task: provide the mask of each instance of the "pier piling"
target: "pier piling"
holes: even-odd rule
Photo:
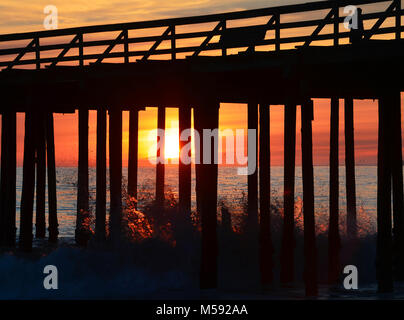
[[[106,108],[100,107],[97,111],[97,142],[96,149],[97,147],[96,166],[96,220],[95,233],[97,240],[102,241],[106,239],[106,154],[107,132],[107,117]]]
[[[48,112],[46,116],[46,127],[47,161],[48,185],[48,220],[49,226],[48,228],[49,242],[53,243],[57,242],[59,233],[58,230],[57,203],[56,176],[55,150],[54,133],[54,121],[52,112]]]
[[[247,230],[250,231],[257,230],[258,228],[258,170],[255,170],[255,172],[248,175],[248,211]],[[249,163],[255,159],[258,163],[258,104],[254,103],[248,103],[248,130],[255,130],[255,138],[256,144],[254,149],[255,155],[249,154],[248,159]]]
[[[137,208],[138,192],[138,138],[139,116],[139,111],[136,109],[130,110],[129,115],[129,148],[128,155],[129,153],[128,160],[128,195],[135,199],[135,208]]]
[[[272,258],[273,248],[272,250],[271,227],[271,209],[270,196],[271,192],[270,187],[270,106],[266,104],[261,104],[259,117],[260,121],[260,126],[259,143],[260,147],[259,156],[259,180],[260,186],[259,190],[260,194],[260,230],[259,234],[260,250],[260,261],[261,283],[264,287],[273,282],[273,274],[272,269],[273,265]]]
[[[0,199],[0,246],[4,246],[11,247],[15,246],[16,236],[16,113],[12,111],[2,113],[1,153],[1,183],[0,188],[1,192]]]
[[[306,286],[306,296],[315,296],[318,294],[317,275],[317,256],[316,241],[315,226],[314,201],[313,161],[312,136],[313,104],[313,100],[308,100],[301,106],[301,125],[302,159],[303,196],[304,235],[304,279]]]
[[[346,190],[347,212],[347,235],[351,240],[356,239],[357,235],[356,198],[355,170],[355,163],[354,140],[354,127],[353,104],[353,99],[348,97],[345,101],[345,160],[346,182]]]
[[[329,194],[329,205],[330,209],[329,214],[328,248],[328,280],[330,284],[337,284],[340,274],[340,246],[339,221],[339,99],[334,97],[331,100],[330,131],[330,157]]]
[[[119,242],[121,237],[122,205],[122,111],[117,107],[109,109],[109,158],[110,166],[109,164],[110,182],[110,217],[109,221],[110,229],[110,237],[113,243]]]
[[[218,152],[218,144],[213,141],[218,139],[216,132],[210,139],[201,139],[201,155],[206,153],[203,150],[210,148],[210,163],[202,162],[204,157],[201,157],[201,163],[199,166],[200,174],[198,183],[200,188],[197,196],[200,203],[201,217],[201,239],[202,237],[200,280],[200,285],[201,289],[212,289],[217,287],[217,256],[218,252],[217,227],[217,193],[218,171],[218,165],[215,159]],[[212,130],[218,129],[219,109],[219,103],[214,101],[204,100],[203,104],[194,109],[194,122],[199,130],[207,129]],[[203,131],[200,131],[201,136]]]
[[[295,201],[294,197],[295,189],[295,166],[296,144],[296,104],[289,104],[291,103],[285,105],[284,120],[284,214],[283,233],[281,255],[281,269],[280,273],[281,283],[286,284],[294,281],[294,251],[295,247],[294,226],[294,215]]]
[[[393,287],[392,252],[392,226],[391,203],[391,128],[391,120],[390,100],[388,96],[384,95],[379,98],[379,130],[378,153],[377,186],[377,250],[376,267],[378,286],[378,292],[393,292]]]
[[[45,130],[45,118],[43,112],[37,112],[35,116],[35,134],[36,160],[36,225],[36,238],[45,238],[46,229],[45,210],[46,177],[46,153]]]
[[[77,202],[77,214],[75,236],[76,243],[81,246],[86,246],[88,239],[88,233],[87,226],[85,226],[85,220],[89,213],[89,189],[88,156],[88,126],[89,112],[85,109],[79,109],[79,114],[78,118],[79,124],[79,132],[78,177]]]
[[[19,246],[23,251],[28,252],[32,250],[33,232],[32,234],[33,224],[33,208],[34,200],[35,178],[35,164],[34,125],[33,123],[35,118],[32,111],[27,111],[25,114],[25,126],[24,149],[23,172],[23,179],[20,214],[20,227]]]
[[[190,146],[191,140],[191,136],[185,137],[184,136],[184,140],[181,139],[181,135],[184,130],[191,130],[191,108],[179,108],[179,138],[180,136],[179,145],[179,211],[183,218],[188,219],[190,218],[191,208],[191,162],[185,163],[181,160],[191,160],[191,150]],[[183,152],[185,156],[181,156]],[[188,152],[187,154],[184,152]]]
[[[164,107],[159,107],[158,110],[157,123],[157,127],[162,133],[158,139],[162,139],[162,141],[159,141],[161,147],[157,149],[157,160],[159,161],[156,165],[156,205],[163,208],[165,196],[164,194],[165,174],[165,163],[164,165],[165,159],[165,124],[166,112]]]
[[[404,246],[404,226],[403,181],[403,169],[402,146],[401,109],[401,96],[400,92],[395,92],[391,94],[391,122],[392,138],[391,142],[392,154],[392,175],[393,197],[393,220],[394,224],[393,233],[394,257],[395,257],[394,273],[397,280],[404,280],[404,254],[403,250]]]

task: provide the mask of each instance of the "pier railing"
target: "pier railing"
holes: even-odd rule
[[[228,13],[140,22],[104,25],[3,35],[0,35],[0,69],[11,69],[20,65],[27,69],[50,67],[63,64],[82,66],[90,63],[113,62],[126,63],[157,58],[174,60],[190,56],[209,55],[230,55],[234,50],[246,48],[261,51],[276,51],[292,48],[297,45],[302,46],[309,46],[320,41],[336,46],[347,43],[350,32],[342,26],[346,18],[342,13],[347,5],[362,6],[374,5],[377,9],[370,12],[363,12],[362,16],[365,27],[364,38],[371,39],[378,35],[389,35],[390,39],[400,39],[403,28],[401,24],[402,15],[401,0],[353,0],[349,1],[323,1]],[[249,41],[223,41],[223,35],[233,32],[246,35],[254,33],[254,27],[265,31],[264,37],[254,39],[254,44]],[[298,19],[290,19],[294,14]]]

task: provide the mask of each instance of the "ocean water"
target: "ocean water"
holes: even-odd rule
[[[6,252],[0,258],[0,273],[9,276],[0,278],[0,299],[78,299],[107,298],[170,299],[280,299],[304,299],[303,273],[304,265],[304,243],[302,233],[297,231],[295,254],[295,273],[296,281],[291,288],[281,288],[278,284],[280,268],[279,260],[281,244],[280,219],[274,219],[273,247],[275,288],[269,293],[262,293],[259,284],[258,252],[256,238],[243,234],[226,234],[219,230],[219,246],[218,269],[219,291],[204,293],[199,290],[200,239],[198,234],[188,235],[186,239],[179,236],[177,246],[153,239],[131,246],[124,246],[117,248],[90,246],[85,250],[73,245],[76,212],[77,184],[77,168],[57,168],[58,211],[61,240],[57,248],[46,253],[36,250],[36,255],[24,259],[18,253]],[[358,219],[362,238],[353,246],[342,237],[341,266],[354,265],[359,269],[359,290],[352,293],[342,290],[330,291],[327,282],[328,240],[326,235],[328,220],[328,167],[315,167],[315,206],[318,256],[317,265],[320,288],[319,299],[376,299],[385,297],[376,294],[375,260],[376,256],[376,167],[356,167],[356,176]],[[219,199],[224,201],[233,214],[235,223],[242,212],[243,194],[247,193],[247,176],[237,176],[237,168],[219,167]],[[153,199],[155,168],[145,167],[139,169],[140,210],[144,203]],[[282,215],[283,167],[271,167],[272,202],[279,210],[272,210],[273,215]],[[43,268],[47,265],[56,265],[60,276],[59,290],[43,290]],[[295,214],[297,229],[302,229],[302,199],[301,167],[296,169],[296,199]],[[176,198],[178,190],[178,167],[168,166],[166,170],[166,190]],[[344,167],[340,167],[340,231],[345,234],[345,194]],[[90,170],[90,206],[95,206],[95,168]],[[395,295],[389,298],[404,299],[404,283],[397,283]],[[18,201],[21,196],[21,167],[18,171]],[[195,211],[195,191],[191,202]],[[195,190],[195,178],[193,170],[192,186]],[[37,243],[41,248],[47,240]],[[19,218],[19,200],[18,205],[17,218]],[[124,169],[125,179],[128,172]]]
[[[77,200],[77,168],[67,167],[58,167],[56,172],[57,178],[57,201],[60,238],[72,238],[74,235]],[[356,173],[357,203],[358,222],[361,232],[365,234],[374,234],[376,227],[377,166],[356,166]],[[242,203],[247,193],[247,176],[238,176],[236,167],[219,167],[218,196],[229,208],[235,218],[243,212]],[[328,180],[329,172],[328,166],[315,166],[314,171],[315,205],[316,225],[317,233],[323,233],[327,231],[328,218],[329,184]],[[139,195],[140,209],[145,202],[153,198],[155,187],[155,167],[139,167]],[[281,215],[283,203],[283,167],[271,167],[271,200],[277,206]],[[301,167],[296,167],[295,209],[296,223],[298,227],[302,224],[301,212],[302,204],[302,188]],[[340,166],[340,229],[343,236],[345,230],[346,203],[345,184],[345,168]],[[166,165],[166,191],[178,198],[178,167],[174,165]],[[89,168],[90,210],[95,211],[96,187],[95,168]],[[19,229],[19,220],[22,180],[22,168],[17,168],[17,229]],[[196,210],[195,181],[195,171],[193,166],[192,171],[192,202],[193,210]],[[127,178],[127,169],[123,168],[124,186]],[[107,192],[107,211],[109,204],[109,196]]]

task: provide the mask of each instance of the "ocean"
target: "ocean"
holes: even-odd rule
[[[376,230],[377,188],[377,166],[356,166],[356,173],[357,205],[358,224],[362,233],[374,234]],[[77,200],[77,168],[71,167],[58,167],[56,171],[57,179],[57,203],[59,223],[60,238],[73,238],[74,234]],[[223,201],[235,218],[243,212],[242,204],[247,194],[247,176],[238,176],[236,167],[229,167],[219,166],[218,191],[218,200]],[[317,233],[323,233],[327,231],[329,209],[329,184],[328,179],[330,170],[325,166],[314,166],[315,205],[316,225]],[[155,185],[155,167],[139,167],[139,185],[140,211],[145,202],[153,198]],[[275,166],[271,168],[271,200],[282,212],[283,200],[283,167]],[[345,185],[345,169],[342,165],[339,170],[340,196],[339,206],[340,212],[340,229],[342,236],[345,231],[346,202]],[[178,194],[178,167],[174,165],[167,165],[165,173],[165,191],[177,198]],[[301,214],[302,202],[302,182],[301,167],[296,167],[295,207],[296,225],[302,224]],[[96,168],[89,168],[90,210],[95,210],[96,188]],[[19,217],[22,183],[22,168],[17,168],[17,229],[19,229]],[[195,181],[195,171],[193,166],[192,171],[192,209],[196,210]],[[127,169],[123,167],[123,178],[124,188],[127,178]],[[107,192],[107,211],[109,206],[109,196]]]
[[[230,298],[243,299],[300,299],[304,297],[303,275],[304,271],[304,245],[303,236],[301,167],[296,167],[296,192],[295,219],[296,223],[295,272],[296,281],[291,288],[282,288],[279,284],[281,237],[281,217],[274,217],[272,230],[275,288],[269,293],[261,293],[259,284],[258,243],[256,237],[247,234],[225,233],[218,228],[218,273],[219,289],[208,296],[199,290],[200,246],[200,236],[194,233],[186,234],[176,233],[176,245],[164,240],[160,231],[160,238],[151,239],[128,246],[124,245],[117,248],[108,245],[99,247],[96,242],[90,242],[88,248],[83,249],[74,245],[77,189],[77,169],[58,167],[57,175],[58,212],[61,242],[49,251],[46,240],[34,240],[34,255],[25,257],[17,252],[6,252],[0,260],[0,272],[8,276],[0,278],[0,299],[80,299],[107,298],[170,299]],[[359,290],[352,293],[340,289],[331,291],[327,285],[328,229],[328,167],[316,166],[314,170],[315,180],[315,211],[318,255],[317,264],[320,287],[319,299],[369,299],[382,297],[376,294],[376,271],[375,267],[376,251],[376,214],[377,168],[373,166],[356,166],[357,206],[360,241],[352,245],[345,237],[345,167],[340,167],[340,229],[342,237],[341,266],[355,265],[359,273]],[[242,213],[247,189],[247,176],[237,176],[237,168],[219,167],[219,199],[226,203],[236,224]],[[144,204],[153,199],[155,168],[142,166],[139,170],[140,210]],[[271,167],[272,203],[277,210],[272,210],[272,215],[282,215],[283,197],[283,167]],[[59,290],[43,290],[43,270],[46,265],[56,266],[60,275]],[[166,187],[168,194],[176,197],[178,190],[178,167],[170,165],[166,169]],[[90,207],[95,208],[95,168],[91,168],[89,173],[90,189]],[[21,195],[22,169],[18,167],[17,194],[17,220],[19,220],[19,203]],[[399,282],[396,286],[395,298],[404,298],[404,284]],[[192,204],[195,211],[195,192],[193,191]],[[193,171],[192,185],[195,189],[195,176]],[[125,168],[123,173],[126,180],[127,172]]]

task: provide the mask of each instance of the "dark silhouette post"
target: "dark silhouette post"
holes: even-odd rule
[[[317,279],[317,257],[316,240],[315,227],[314,204],[314,192],[313,169],[312,140],[312,120],[314,119],[313,114],[313,100],[308,100],[302,105],[301,112],[301,129],[302,151],[302,166],[303,188],[303,204],[304,226],[304,254],[305,258],[304,267],[304,278],[306,286],[306,296],[316,296],[318,292]]]
[[[36,145],[35,143],[36,151],[36,238],[45,238],[46,229],[45,210],[46,177],[46,153],[45,130],[45,118],[43,112],[37,112],[35,116],[35,133]]]
[[[260,146],[259,161],[260,201],[260,230],[259,234],[260,250],[260,261],[261,283],[264,287],[272,283],[273,279],[273,274],[272,270],[273,266],[272,257],[273,252],[272,247],[271,230],[270,189],[270,106],[265,104],[260,104],[260,129],[259,142]]]
[[[402,146],[401,112],[401,97],[400,92],[395,92],[391,94],[391,104],[390,106],[392,115],[391,117],[392,121],[391,122],[392,138],[391,142],[392,150],[392,166],[393,200],[393,220],[394,224],[393,233],[395,264],[395,275],[398,280],[404,280],[404,216],[403,193],[403,169]]]
[[[137,186],[138,182],[138,130],[139,112],[136,108],[130,111],[129,116],[129,148],[128,171],[128,195],[135,199],[135,208],[137,208],[138,192]]]
[[[28,252],[32,250],[32,246],[33,236],[32,232],[33,222],[33,206],[34,200],[35,178],[35,160],[34,131],[34,123],[33,125],[34,117],[32,111],[27,111],[25,114],[25,128],[24,149],[23,172],[23,179],[20,215],[20,227],[19,246],[23,251]]]
[[[328,279],[330,284],[336,284],[340,274],[340,261],[339,257],[340,253],[339,215],[339,99],[335,97],[331,99],[330,134],[330,172],[329,181],[330,185],[329,198],[330,213],[329,220],[328,243],[329,248],[328,253]]]
[[[48,184],[48,221],[49,225],[48,229],[49,237],[49,242],[55,243],[58,239],[58,228],[57,205],[56,175],[55,151],[54,134],[54,121],[52,112],[48,112],[46,116],[46,132],[47,154],[47,162]]]
[[[106,154],[107,132],[107,119],[106,108],[100,107],[97,111],[97,142],[96,149],[97,147],[96,166],[96,216],[95,235],[98,240],[102,241],[106,239]]]
[[[252,174],[248,175],[248,213],[247,230],[250,231],[256,230],[258,226],[258,174],[257,170]],[[248,129],[251,130],[251,129],[255,130],[256,145],[255,146],[255,155],[248,154],[248,158],[249,164],[254,158],[258,161],[258,105],[255,103],[248,103]],[[250,149],[250,146],[247,148]]]
[[[378,292],[393,292],[392,248],[392,227],[391,204],[391,134],[390,125],[391,127],[391,113],[388,96],[383,95],[379,100],[379,132],[378,151],[377,208],[377,253],[376,264],[378,287]]]
[[[346,190],[347,212],[347,234],[350,239],[356,239],[357,235],[356,200],[355,170],[354,134],[353,109],[353,99],[348,97],[345,101],[345,159],[346,181]]]
[[[122,208],[122,199],[121,195],[122,189],[122,112],[117,106],[110,108],[109,115],[109,158],[110,164],[109,168],[110,176],[110,234],[111,240],[115,243],[120,242],[121,232]]]
[[[200,131],[201,139],[201,163],[199,166],[200,173],[199,180],[199,190],[197,196],[200,203],[201,217],[201,237],[202,244],[200,278],[200,285],[201,289],[209,289],[217,287],[217,256],[218,252],[217,233],[217,193],[218,171],[217,157],[218,151],[218,131],[212,133],[210,137],[203,139],[203,131]],[[194,118],[196,126],[200,130],[206,129],[213,130],[218,129],[219,103],[206,99],[195,109]]]
[[[87,109],[79,109],[79,144],[78,167],[78,181],[77,204],[77,213],[75,237],[76,243],[81,246],[86,246],[88,239],[88,231],[85,222],[89,214],[89,193],[88,160],[88,122],[89,114]]]
[[[281,255],[281,269],[280,274],[281,282],[285,284],[294,281],[294,251],[295,247],[294,226],[294,215],[295,201],[294,197],[295,187],[295,165],[296,143],[296,104],[285,104],[284,129],[284,216],[283,233]]]
[[[181,138],[181,135],[185,130],[191,130],[191,108],[186,108],[180,108],[179,111],[179,157],[179,209],[181,214],[183,218],[188,219],[190,218],[191,208],[191,144],[191,140],[190,131],[189,131],[189,135],[185,136],[187,132],[184,133],[183,141]],[[182,159],[183,160],[189,160],[189,163],[183,163]]]
[[[10,111],[2,113],[2,118],[1,155],[1,184],[0,188],[1,192],[0,199],[0,246],[14,247],[16,239],[16,112]]]
[[[202,140],[194,139],[195,155],[195,183],[196,203],[196,207],[197,215],[201,218],[201,206],[202,202],[201,189],[201,181],[202,177],[201,170],[201,164],[203,161],[203,145]],[[197,112],[195,107],[193,116],[194,118],[194,128],[197,133],[199,133],[200,139],[203,139],[203,130],[200,122],[196,120]]]
[[[157,126],[158,130],[163,132],[158,138],[158,143],[160,143],[160,148],[157,148],[157,161],[159,161],[156,166],[156,204],[163,208],[165,195],[164,196],[165,170],[165,153],[164,155],[165,147],[165,116],[166,112],[164,107],[158,107],[158,120]],[[161,137],[162,141],[159,141]]]

